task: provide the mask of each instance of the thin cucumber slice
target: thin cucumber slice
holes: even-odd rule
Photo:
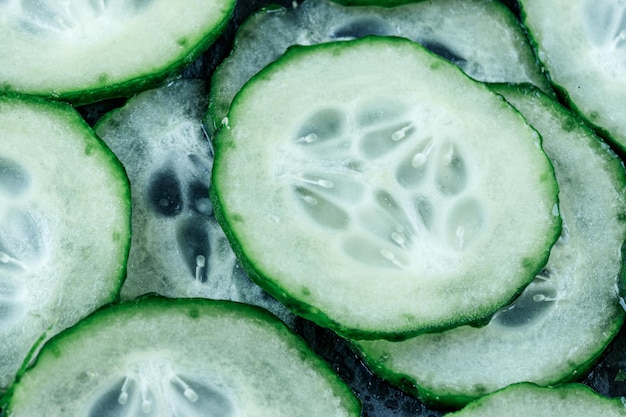
[[[488,325],[481,328],[461,327],[438,334],[420,336],[400,343],[357,341],[355,345],[372,369],[384,378],[407,388],[426,402],[438,405],[457,406],[513,383],[527,381],[545,385],[582,378],[620,329],[624,319],[624,312],[619,304],[616,278],[621,272],[624,263],[619,250],[626,238],[626,197],[624,189],[626,177],[622,163],[582,122],[554,101],[532,88],[500,86],[496,89],[507,97],[542,134],[544,150],[553,161],[560,190],[560,204],[564,232],[551,252],[547,265],[516,302],[497,313]]]
[[[547,69],[556,88],[562,92],[566,100],[592,125],[602,130],[604,134],[623,150],[626,150],[626,120],[623,116],[623,107],[626,100],[626,67],[624,63],[626,59],[626,8],[621,0],[589,0],[573,1],[561,0],[548,2],[540,0],[521,0],[522,18],[529,31],[537,50],[537,54]]]
[[[509,387],[471,403],[462,410],[444,415],[448,417],[515,417],[522,416],[551,417],[556,416],[581,417],[597,416],[608,417],[621,417],[626,416],[626,408],[623,400],[619,398],[607,398],[598,394],[583,384],[567,384],[554,387],[541,387],[528,383],[521,383]]]
[[[230,56],[217,68],[212,77],[211,98],[208,125],[211,129],[218,127],[227,113],[232,100],[244,83],[265,66],[279,57],[288,47],[298,44],[305,45],[361,37],[368,35],[381,35],[405,37],[418,42],[462,68],[470,76],[480,81],[497,82],[531,82],[548,92],[551,88],[536,59],[519,22],[507,8],[497,1],[485,0],[474,1],[456,0],[420,1],[400,7],[384,9],[377,7],[344,7],[329,0],[306,0],[295,8],[269,8],[258,12],[247,19],[237,31],[234,48]]]
[[[22,363],[42,340],[73,324],[102,305],[114,300],[122,284],[130,242],[130,198],[128,181],[118,160],[71,107],[38,99],[0,96],[0,392],[8,387]]]
[[[221,33],[230,19],[234,6],[235,0],[222,0],[173,2],[166,0],[133,1],[129,0],[98,1],[80,0],[67,1],[47,0],[8,0],[0,2],[0,49],[0,91],[13,91],[62,99],[84,104],[111,97],[130,95],[173,74],[199,56]]]
[[[124,165],[130,180],[133,199],[133,235],[128,264],[127,277],[121,291],[121,299],[131,299],[151,292],[170,297],[199,297],[247,302],[265,307],[285,320],[294,318],[287,309],[249,280],[240,266],[221,228],[216,222],[208,192],[213,161],[212,150],[201,123],[207,104],[207,89],[203,80],[181,79],[156,89],[143,92],[132,98],[122,107],[106,114],[94,127],[95,131],[113,151]]]
[[[325,362],[316,356],[304,342],[273,316],[261,309],[233,302],[196,299],[170,299],[150,297],[140,301],[123,303],[101,310],[52,340],[43,348],[34,366],[22,374],[10,392],[6,413],[12,417],[49,416],[183,416],[329,417],[359,417],[360,404],[354,395]]]
[[[556,182],[551,165],[541,149],[540,138],[504,100],[468,77],[453,65],[405,38],[369,37],[364,39],[293,48],[249,82],[233,102],[227,124],[216,136],[212,194],[218,217],[237,254],[243,259],[253,279],[296,312],[343,335],[364,338],[395,338],[485,319],[517,295],[545,264],[550,248],[560,233]]]

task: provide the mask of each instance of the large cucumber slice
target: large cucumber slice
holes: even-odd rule
[[[602,397],[585,385],[579,384],[567,384],[554,387],[541,387],[528,383],[521,383],[509,387],[471,403],[462,410],[444,415],[448,417],[516,417],[523,416],[550,417],[557,416],[580,417],[598,416],[607,417],[626,417],[626,408],[622,399]]]
[[[294,48],[247,83],[233,103],[227,125],[216,137],[212,193],[218,216],[235,249],[247,265],[254,280],[300,314],[343,335],[366,338],[399,337],[485,319],[519,293],[541,269],[561,228],[556,203],[557,188],[551,165],[541,149],[540,138],[506,102],[444,60],[405,38],[370,37],[357,40]]]
[[[102,310],[50,341],[42,350],[34,366],[22,374],[8,397],[7,415],[15,417],[44,416],[182,416],[329,417],[359,417],[361,405],[349,389],[320,358],[316,356],[305,343],[274,317],[262,309],[232,302],[195,299],[177,299],[147,298],[137,302],[122,303]]]
[[[572,106],[592,125],[600,129],[623,150],[626,150],[626,120],[623,116],[623,108],[626,98],[626,8],[622,0],[585,0],[575,1],[561,0],[548,2],[540,0],[520,0],[523,22],[527,26],[536,46],[538,55],[548,70],[551,80]]]
[[[180,2],[165,0],[132,1],[128,0],[75,0],[69,1],[47,0],[9,0],[0,2],[0,58],[0,91],[16,91],[31,94],[56,97],[80,103],[92,102],[105,98],[131,94],[147,85],[162,80],[193,60],[214,41],[224,28],[233,11],[235,0],[199,0]]]
[[[547,265],[516,302],[496,314],[489,324],[481,328],[461,327],[440,334],[424,335],[399,343],[380,341],[356,341],[355,345],[372,368],[383,377],[405,387],[428,403],[457,406],[516,382],[529,381],[544,385],[582,378],[618,331],[624,319],[624,312],[619,304],[616,279],[624,265],[619,249],[626,238],[625,214],[626,210],[625,190],[626,178],[622,163],[592,132],[560,105],[531,88],[499,87],[498,91],[502,92],[542,134],[544,149],[553,161],[560,188],[560,202],[564,233],[553,248]]]
[[[227,113],[232,99],[246,81],[266,65],[278,58],[289,47],[296,44],[306,45],[373,35],[402,36],[418,42],[462,68],[470,76],[480,81],[497,82],[531,82],[548,92],[551,88],[539,66],[519,22],[511,12],[498,1],[486,0],[473,1],[457,0],[422,1],[386,9],[375,7],[345,7],[328,0],[306,0],[294,8],[270,8],[262,10],[248,18],[237,31],[234,48],[230,56],[217,68],[212,77],[209,128],[218,127]]]
[[[127,179],[117,159],[95,135],[78,114],[69,106],[36,99],[0,96],[0,391],[6,389],[31,349],[37,348],[36,343],[73,324],[103,304],[110,302],[116,297],[123,280],[130,239],[130,199]]]
[[[121,292],[122,299],[130,299],[149,293],[155,293],[170,297],[199,297],[247,302],[265,307],[287,321],[292,317],[287,309],[250,281],[239,264],[222,230],[216,221],[208,194],[213,158],[211,146],[202,128],[201,122],[207,107],[207,90],[203,80],[181,79],[156,89],[143,92],[132,98],[122,107],[106,114],[95,126],[95,131],[113,151],[124,165],[130,181],[133,199],[133,235],[128,264],[128,274]]]

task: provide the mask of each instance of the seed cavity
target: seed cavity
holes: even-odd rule
[[[199,377],[178,373],[170,360],[160,357],[143,360],[129,364],[127,368],[128,373],[111,381],[108,387],[96,396],[87,414],[91,417],[101,417],[152,416],[171,415],[192,417],[211,416],[219,416],[228,417],[234,415],[234,409],[233,402],[212,383],[207,381],[207,376]]]
[[[183,195],[179,178],[173,168],[165,168],[153,174],[148,184],[147,197],[148,206],[156,214],[167,217],[174,217],[181,213],[183,209]]]
[[[29,189],[32,183],[32,179],[26,168],[22,166],[18,163],[10,159],[0,157],[0,192],[3,192],[11,197],[17,197],[21,195]]]
[[[390,35],[394,33],[390,24],[385,20],[379,17],[372,16],[348,21],[342,25],[334,29],[331,33],[331,37],[338,40],[345,40],[356,39],[370,35],[377,35],[381,36]]]
[[[212,253],[208,231],[210,227],[207,219],[195,216],[179,221],[176,226],[176,241],[179,252],[187,268],[190,278],[198,282],[205,283],[208,279],[207,259],[209,259]]]
[[[492,319],[493,323],[508,327],[519,327],[531,325],[545,317],[561,298],[557,289],[558,275],[549,269],[543,269],[537,276],[518,298],[518,299],[509,306],[497,312]]]

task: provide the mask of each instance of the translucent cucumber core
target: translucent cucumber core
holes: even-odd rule
[[[422,258],[424,247],[460,251],[470,247],[482,232],[488,219],[488,212],[479,199],[473,195],[472,170],[468,168],[472,163],[472,157],[466,153],[461,141],[451,135],[424,128],[417,111],[393,99],[384,99],[377,102],[356,106],[354,110],[332,107],[318,109],[306,118],[291,140],[297,154],[305,155],[312,164],[292,164],[287,159],[281,171],[289,172],[291,189],[302,213],[321,227],[341,230],[343,242],[341,246],[346,255],[363,264],[391,268],[410,269],[413,259]]]

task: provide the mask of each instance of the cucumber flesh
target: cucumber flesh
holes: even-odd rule
[[[23,373],[8,395],[6,412],[13,417],[43,415],[50,417],[69,415],[95,417],[110,416],[186,416],[329,417],[359,417],[360,404],[352,392],[304,342],[273,316],[261,309],[233,302],[196,299],[170,299],[151,297],[135,302],[121,303],[101,310],[52,340],[43,348],[34,366]]]
[[[462,410],[456,412],[445,414],[445,417],[513,417],[530,415],[538,417],[552,417],[556,415],[574,417],[602,416],[607,417],[621,417],[626,416],[626,408],[622,399],[618,398],[609,398],[603,397],[584,385],[580,384],[567,384],[554,387],[541,387],[528,383],[521,383],[507,388],[478,400],[470,404]]]
[[[222,0],[173,2],[166,0],[131,1],[103,1],[9,0],[0,2],[0,54],[3,64],[0,68],[0,91],[11,91],[60,98],[82,104],[93,102],[106,98],[130,95],[173,74],[184,65],[193,61],[216,39],[230,19],[234,6],[234,0]]]
[[[369,38],[294,48],[248,83],[233,102],[227,126],[216,135],[212,194],[218,217],[237,254],[243,259],[253,279],[296,312],[345,336],[394,338],[485,319],[517,295],[541,269],[560,230],[553,170],[541,147],[539,137],[506,102],[444,60],[409,40],[386,37]]]
[[[233,97],[250,77],[283,54],[288,47],[298,44],[303,45],[374,35],[405,37],[418,42],[462,68],[468,75],[480,81],[497,82],[531,82],[548,92],[551,88],[538,63],[519,23],[509,10],[497,1],[484,1],[442,0],[431,2],[423,1],[385,9],[378,7],[345,7],[328,0],[306,0],[295,8],[269,9],[259,11],[247,19],[237,31],[234,48],[230,55],[216,70],[212,76],[211,97],[208,125],[210,129],[218,127],[227,113]]]
[[[211,146],[202,128],[201,121],[207,106],[207,89],[203,80],[181,79],[159,88],[143,92],[130,99],[124,106],[105,115],[94,127],[96,132],[118,157],[124,165],[130,180],[133,198],[133,234],[126,280],[121,291],[121,299],[132,299],[144,294],[155,293],[170,297],[199,297],[240,301],[262,306],[290,323],[294,317],[287,309],[250,281],[239,264],[221,228],[216,222],[208,192],[213,159]]]
[[[626,28],[625,24],[626,8],[621,0],[595,0],[546,2],[539,0],[520,0],[523,22],[528,28],[539,57],[547,69],[554,86],[561,91],[568,103],[592,125],[599,129],[619,147],[622,151],[626,150],[626,120],[623,116],[622,108],[626,100],[626,68],[624,64],[626,49]]]
[[[382,341],[354,341],[355,348],[378,375],[399,385],[407,380],[415,387],[411,391],[428,403],[440,406],[457,406],[513,383],[527,381],[545,385],[582,378],[618,332],[624,320],[624,312],[619,303],[616,277],[622,273],[623,261],[619,250],[626,238],[625,212],[626,208],[624,189],[626,178],[622,163],[597,136],[578,119],[554,101],[532,88],[498,86],[497,90],[510,100],[542,134],[544,150],[553,161],[560,188],[560,205],[563,222],[563,234],[552,249],[549,260],[544,269],[516,301],[496,314],[487,326],[479,328],[461,327],[438,334],[424,335],[398,343]]]
[[[0,392],[7,388],[22,364],[43,340],[74,324],[100,306],[114,300],[123,281],[130,240],[130,199],[128,181],[117,159],[70,106],[36,99],[1,96],[0,101]]]

